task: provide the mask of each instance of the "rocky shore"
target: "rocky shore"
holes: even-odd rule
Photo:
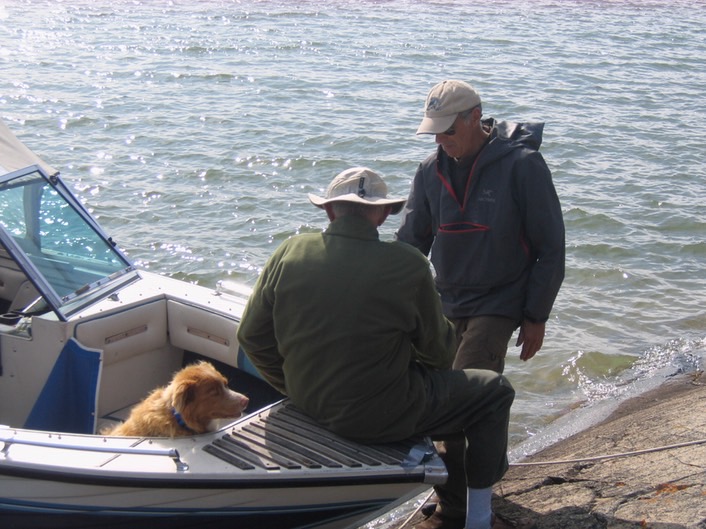
[[[493,508],[499,516],[524,528],[549,529],[706,529],[706,374],[698,372],[671,377],[658,387],[623,401],[608,417],[529,456],[513,463],[505,477],[494,489]],[[422,517],[418,510],[428,495],[422,495],[409,502],[385,522],[366,524],[365,529],[411,529]],[[573,413],[562,421],[570,428]]]
[[[671,378],[657,388],[625,401],[609,417],[598,424],[559,442],[513,465],[495,491],[494,510],[506,519],[524,522],[539,529],[630,529],[634,528],[667,529],[706,529],[706,375],[698,372]],[[537,462],[572,461],[548,465],[536,465]]]

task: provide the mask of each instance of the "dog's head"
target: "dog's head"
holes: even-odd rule
[[[189,366],[176,373],[168,387],[171,397],[172,406],[181,416],[188,427],[198,433],[208,432],[210,422],[215,419],[236,418],[240,416],[250,402],[247,397],[228,388],[227,379],[208,362],[201,362]]]

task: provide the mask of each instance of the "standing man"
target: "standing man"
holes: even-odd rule
[[[424,117],[416,134],[434,134],[438,148],[417,169],[397,238],[416,247],[425,255],[431,255],[444,313],[455,325],[457,350],[453,367],[457,369],[480,368],[503,373],[508,346],[515,329],[520,328],[516,346],[522,346],[520,358],[527,362],[542,347],[546,323],[564,277],[565,255],[565,234],[561,208],[548,168],[540,152],[543,123],[515,123],[482,118],[481,97],[472,86],[462,81],[446,80],[434,86],[426,98]],[[464,514],[463,492],[466,486],[463,475],[450,473],[463,459],[464,445],[450,439],[437,446],[450,472],[448,483],[436,487],[439,505],[425,509],[426,514],[434,513],[427,528],[438,527],[433,522],[434,516],[458,517]]]
[[[434,134],[438,149],[420,164],[414,179],[397,238],[414,246],[430,257],[436,272],[436,284],[441,296],[444,314],[456,325],[458,347],[454,368],[490,368],[502,374],[508,344],[515,329],[520,328],[517,346],[522,345],[520,359],[530,360],[542,346],[546,323],[564,277],[565,237],[561,208],[549,170],[539,150],[542,139],[543,123],[515,123],[483,118],[480,96],[472,86],[462,81],[446,80],[433,87],[427,96],[424,117],[416,134]]]
[[[378,229],[390,214],[401,212],[405,200],[387,197],[387,185],[371,169],[356,167],[340,173],[329,185],[324,198],[309,194],[310,202],[326,211],[330,224],[323,233],[301,234],[282,243],[265,265],[246,307],[237,333],[240,344],[263,378],[310,416],[335,433],[360,442],[383,442],[403,440],[414,435],[459,436],[468,446],[457,470],[464,478],[464,516],[445,526],[449,529],[491,529],[491,486],[501,479],[507,468],[507,443],[509,412],[515,391],[503,376],[489,370],[450,370],[456,349],[453,326],[444,316],[426,257],[405,243],[380,241]]]

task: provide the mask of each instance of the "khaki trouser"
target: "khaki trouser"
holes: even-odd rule
[[[488,369],[499,373],[503,372],[509,342],[518,325],[514,320],[502,317],[483,316],[479,317],[452,320],[456,328],[457,352],[453,369]],[[438,510],[446,516],[454,518],[464,517],[466,509],[466,492],[468,487],[479,488],[466,478],[465,473],[460,471],[467,453],[466,440],[463,436],[451,436],[436,444],[437,449],[449,472],[449,477],[446,484],[434,487],[439,499]]]
[[[489,369],[502,374],[504,370],[504,364],[510,339],[513,333],[518,327],[518,323],[509,318],[493,316],[480,316],[478,317],[452,320],[455,326],[457,345],[457,351],[453,369]]]

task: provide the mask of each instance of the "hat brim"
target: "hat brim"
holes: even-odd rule
[[[404,206],[406,199],[378,198],[379,197],[365,198],[359,197],[357,194],[351,193],[349,194],[341,195],[328,199],[311,194],[308,194],[308,198],[312,204],[322,209],[325,204],[336,202],[352,202],[372,206],[387,205],[391,206],[391,214],[398,214]]]
[[[429,117],[424,117],[416,132],[417,135],[422,134],[441,134],[448,130],[453,124],[459,114],[455,113],[449,116]]]

